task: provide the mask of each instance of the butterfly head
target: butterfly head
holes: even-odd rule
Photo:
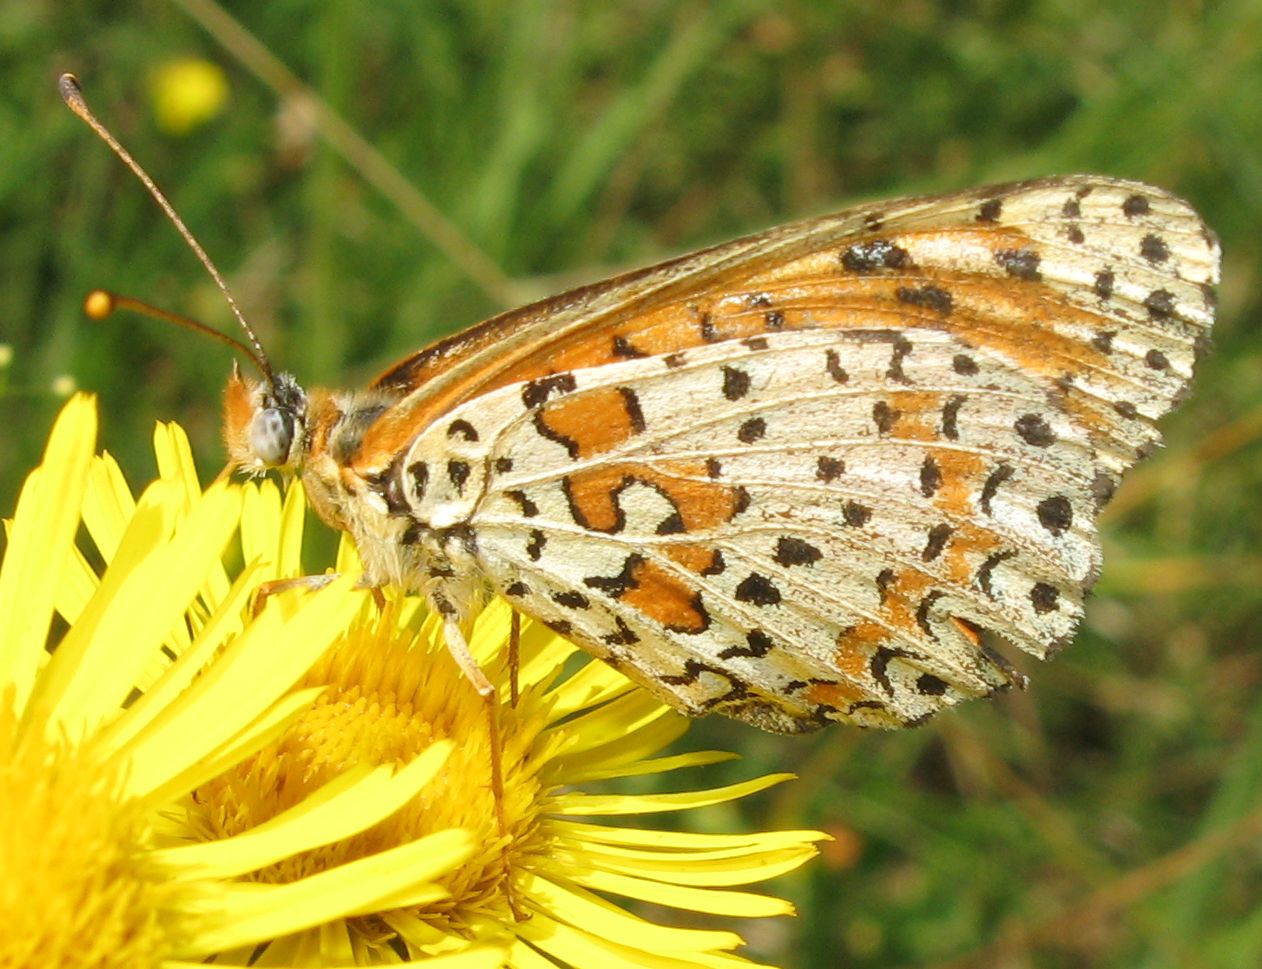
[[[306,451],[308,402],[306,394],[291,374],[279,373],[256,380],[244,375],[235,363],[224,394],[224,439],[232,464],[249,473],[260,474],[270,469],[295,469],[301,466]]]

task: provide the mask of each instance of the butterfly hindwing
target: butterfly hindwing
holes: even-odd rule
[[[1154,423],[1184,393],[1212,320],[1218,244],[1188,205],[1158,189],[1106,178],[1073,176],[860,208],[738,240],[505,314],[426,350],[381,377],[372,393],[401,396],[370,424],[350,465],[363,480],[394,482],[381,495],[386,507],[415,521],[378,571],[414,585],[452,586],[448,601],[472,596],[469,572],[688,713],[723,712],[774,730],[801,731],[834,719],[889,727],[917,722],[944,706],[1022,679],[989,644],[997,638],[1042,657],[1072,636],[1101,560],[1094,519],[1126,468],[1160,440]],[[435,554],[450,561],[414,582]],[[429,534],[429,551],[407,550]]]
[[[944,705],[1009,684],[1014,674],[980,642],[978,631],[991,630],[1039,656],[1069,636],[1080,614],[1082,594],[1098,569],[1090,445],[1033,381],[989,352],[966,349],[943,332],[794,332],[697,348],[680,361],[651,358],[575,372],[494,392],[448,416],[475,428],[487,478],[483,497],[468,518],[480,568],[500,592],[693,714],[716,709],[778,729],[805,729],[831,718],[886,725],[913,721]],[[1055,439],[1031,443],[1020,429],[1038,426]]]

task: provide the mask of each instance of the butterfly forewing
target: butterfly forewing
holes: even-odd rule
[[[1053,380],[1070,375],[1086,382],[1069,396],[1091,426],[1100,410],[1133,404],[1145,417],[1156,417],[1189,379],[1194,351],[1204,340],[1213,316],[1212,284],[1217,282],[1219,247],[1189,205],[1150,185],[1092,176],[1070,176],[872,205],[785,226],[607,280],[501,315],[422,351],[383,374],[375,385],[406,397],[367,434],[359,461],[370,462],[392,453],[457,403],[499,386],[564,370],[602,365],[780,329],[859,326],[950,328],[972,343],[997,345],[1014,361]],[[1100,440],[1101,447],[1127,456],[1138,441]],[[1146,424],[1123,427],[1125,434],[1145,436]]]
[[[870,206],[748,237],[503,315],[421,353],[379,378],[374,392],[400,398],[368,428],[348,465],[365,482],[392,481],[392,508],[432,535],[458,535],[464,568],[689,713],[720,711],[778,730],[803,730],[833,719],[885,726],[917,722],[941,707],[1021,679],[986,643],[994,634],[1039,657],[1071,637],[1100,564],[1095,517],[1125,469],[1159,440],[1154,423],[1185,390],[1211,322],[1219,250],[1189,206],[1156,188],[1108,179],[1078,176]],[[450,563],[423,575],[425,558],[403,556],[393,578],[418,587],[443,582]],[[450,595],[470,597],[468,580]]]

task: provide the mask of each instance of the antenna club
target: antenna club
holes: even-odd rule
[[[106,319],[119,307],[116,297],[110,292],[98,289],[88,293],[83,302],[83,311],[90,319],[98,321]]]
[[[73,74],[66,72],[59,77],[58,86],[61,97],[73,110],[84,101],[77,77]]]

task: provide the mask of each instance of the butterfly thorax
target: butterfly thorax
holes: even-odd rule
[[[461,615],[482,601],[482,584],[473,556],[473,537],[467,523],[485,487],[484,455],[476,440],[451,440],[448,428],[423,430],[402,451],[368,454],[363,446],[366,431],[389,413],[399,394],[377,388],[359,392],[330,391],[317,388],[306,393],[289,374],[278,375],[273,382],[251,380],[234,371],[225,394],[225,437],[233,464],[252,474],[277,469],[299,475],[312,508],[327,525],[350,533],[360,553],[368,586],[392,585],[427,595],[439,609],[452,602]]]

